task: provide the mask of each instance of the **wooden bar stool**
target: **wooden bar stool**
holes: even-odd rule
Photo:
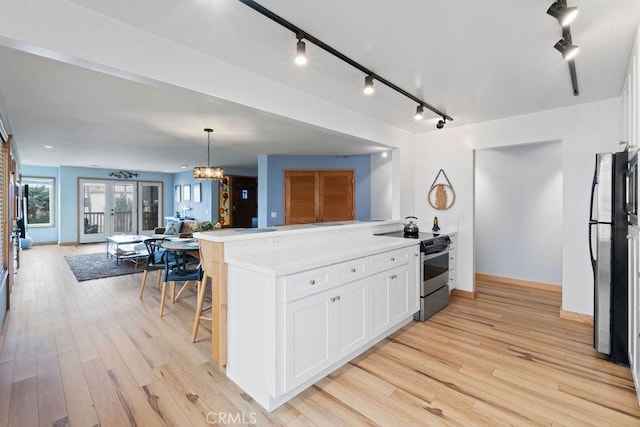
[[[215,257],[211,249],[208,245],[200,245],[199,249],[201,266],[203,273],[202,281],[198,284],[197,303],[195,316],[192,335],[192,342],[196,343],[197,334],[199,326],[201,320],[207,320],[212,321],[211,317],[202,316],[208,311],[212,311],[212,304],[204,308],[204,303],[207,292],[207,284],[211,282],[212,303],[214,299],[213,290],[213,281],[218,275],[219,264],[214,261]]]

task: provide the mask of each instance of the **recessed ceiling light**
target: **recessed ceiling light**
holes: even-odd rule
[[[51,149],[55,148],[54,147],[50,145],[45,145],[44,148]]]
[[[184,169],[188,168],[188,165],[184,164],[183,165],[182,163],[181,168]]]

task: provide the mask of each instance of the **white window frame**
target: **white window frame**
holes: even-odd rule
[[[28,217],[25,211],[25,223],[31,228],[48,228],[55,227],[55,212],[56,208],[55,201],[55,177],[24,176],[23,175],[21,184],[25,185],[29,185],[30,193],[32,186],[42,185],[49,186],[49,217],[50,219],[48,223],[37,223],[33,224],[28,222]]]

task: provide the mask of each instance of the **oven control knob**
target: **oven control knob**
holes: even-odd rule
[[[395,262],[395,257],[392,257],[390,260],[393,262],[394,260]]]
[[[354,273],[356,272],[356,269],[355,268],[351,268],[351,272]]]
[[[309,280],[311,281],[309,282],[311,285],[315,285],[315,280],[311,279],[313,280]]]

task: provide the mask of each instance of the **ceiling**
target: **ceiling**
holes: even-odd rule
[[[259,3],[390,81],[454,118],[446,128],[574,105],[619,96],[640,15],[639,0],[568,0],[581,11],[571,28],[574,43],[582,49],[576,61],[580,95],[573,97],[567,65],[553,46],[561,37],[560,25],[545,13],[552,1],[468,0],[449,2],[430,0],[407,0],[395,3],[377,0],[342,0],[308,1],[263,0]],[[256,167],[258,154],[325,154],[338,156],[378,152],[387,148],[362,137],[344,134],[145,77],[107,68],[85,67],[82,61],[62,60],[63,55],[40,56],[4,34],[0,30],[0,93],[5,106],[6,124],[16,139],[23,164],[81,166],[164,172],[176,172],[206,163],[206,135],[202,129],[211,125],[216,131],[212,134],[212,162],[227,167]],[[412,119],[417,104],[378,83],[373,97],[361,95],[365,75],[307,42],[310,63],[302,69],[291,64],[296,36],[236,0],[143,0],[131,1],[70,0],[66,2],[144,31],[186,49],[212,57],[336,106],[413,134],[435,131],[436,115],[418,123]],[[122,47],[122,52],[139,53],[134,44]],[[81,39],[84,35],[69,33],[69,38]]]

